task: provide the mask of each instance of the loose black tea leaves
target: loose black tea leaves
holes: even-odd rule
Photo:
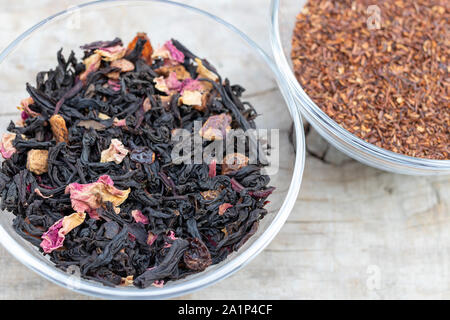
[[[255,129],[256,112],[251,105],[241,101],[242,87],[223,79],[209,62],[196,56],[178,41],[169,39],[161,48],[154,50],[146,33],[139,33],[126,48],[118,37],[111,41],[98,41],[82,46],[85,55],[80,63],[72,52],[67,59],[60,50],[57,54],[58,64],[55,69],[38,73],[35,86],[25,85],[29,96],[20,102],[21,120],[10,124],[0,143],[0,150],[4,160],[0,174],[1,209],[14,213],[14,228],[18,234],[38,248],[60,269],[78,267],[82,277],[112,286],[133,284],[138,287],[161,286],[168,282],[199,272],[226,259],[229,254],[239,249],[257,230],[260,221],[267,213],[265,206],[274,188],[269,186],[270,178],[262,173],[263,164],[249,161],[249,148],[229,155],[216,148],[213,160],[199,163],[175,163],[172,159],[174,131],[182,129],[201,137],[203,147],[225,140],[230,129]]]

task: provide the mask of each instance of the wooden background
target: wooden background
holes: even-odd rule
[[[370,168],[348,158],[326,144],[313,130],[307,136],[308,152],[302,187],[295,207],[287,223],[269,247],[243,269],[231,277],[213,286],[180,298],[189,299],[342,299],[450,298],[450,276],[449,272],[450,254],[450,178],[411,177],[393,174]],[[18,262],[0,246],[0,299],[83,299],[88,298],[59,287],[36,275]],[[186,2],[212,12],[231,22],[244,31],[269,52],[268,18],[269,0],[191,0]],[[0,49],[5,46],[28,27],[53,13],[81,1],[20,0],[12,1],[0,0]],[[0,125],[7,125],[12,106],[0,106]]]

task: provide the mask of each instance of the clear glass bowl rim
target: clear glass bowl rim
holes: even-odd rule
[[[224,26],[232,32],[236,34],[254,50],[270,68],[289,109],[294,125],[296,154],[293,174],[286,198],[272,222],[267,228],[246,250],[240,251],[235,257],[213,272],[202,274],[194,279],[162,288],[139,289],[135,288],[112,288],[82,280],[76,288],[68,286],[69,275],[52,266],[47,264],[35,257],[11,237],[4,228],[0,225],[0,242],[10,254],[33,271],[56,284],[82,294],[111,299],[164,299],[191,293],[213,284],[231,275],[256,257],[271,241],[276,235],[284,224],[294,205],[299,191],[303,174],[305,159],[305,150],[303,125],[298,110],[286,84],[279,73],[277,67],[268,55],[252,40],[245,34],[231,24],[216,16],[196,7],[172,1],[160,0],[98,0],[71,7],[52,15],[31,27],[12,42],[0,53],[0,65],[20,42],[30,36],[35,31],[57,18],[87,7],[104,4],[117,4],[131,2],[144,2],[162,3],[191,11],[210,19]]]
[[[420,174],[450,174],[450,160],[438,160],[413,157],[393,152],[376,146],[367,142],[346,130],[342,127],[319,108],[315,102],[307,95],[297,80],[289,65],[287,58],[283,50],[279,27],[279,19],[280,0],[271,0],[271,11],[270,15],[271,23],[271,30],[270,35],[273,54],[275,62],[285,81],[287,81],[294,99],[298,100],[300,105],[300,113],[312,124],[319,124],[324,127],[340,140],[342,140],[352,148],[357,149],[371,158],[379,159],[385,163],[403,167],[401,173]],[[358,160],[362,160],[368,164],[371,160],[363,159],[359,156],[355,156]],[[396,169],[392,169],[393,173],[398,171]],[[320,134],[323,130],[318,129]],[[331,141],[335,146],[340,147]],[[382,168],[383,165],[378,166],[377,167]]]

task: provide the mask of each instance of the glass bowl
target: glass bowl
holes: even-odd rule
[[[110,1],[89,2],[77,7],[71,7],[40,22],[21,35],[0,54],[0,99],[3,110],[17,111],[17,115],[6,118],[0,124],[4,134],[10,118],[14,120],[20,118],[16,107],[20,100],[28,96],[25,89],[25,82],[33,83],[38,71],[51,69],[57,64],[56,53],[61,47],[66,55],[73,49],[79,58],[82,53],[78,45],[98,40],[110,40],[117,36],[122,38],[125,44],[138,32],[147,32],[155,47],[172,38],[178,39],[192,51],[207,59],[216,66],[220,74],[230,79],[231,83],[239,83],[247,89],[244,98],[251,103],[261,115],[257,121],[258,128],[279,129],[279,143],[274,145],[271,154],[279,154],[279,161],[272,159],[270,166],[271,183],[276,189],[267,208],[269,213],[260,223],[259,231],[237,252],[233,253],[222,263],[209,267],[206,271],[177,281],[167,283],[163,288],[107,287],[99,283],[83,279],[58,269],[34,247],[15,233],[12,227],[13,215],[7,212],[0,213],[0,242],[13,256],[40,275],[57,284],[81,293],[106,298],[129,299],[150,299],[167,298],[182,295],[207,286],[227,277],[241,268],[266,247],[284,224],[296,200],[302,179],[305,152],[303,128],[295,101],[291,96],[271,59],[248,37],[230,24],[204,11],[182,4],[164,1]],[[294,126],[293,140],[291,130]]]
[[[413,175],[427,175],[450,174],[450,160],[435,160],[412,157],[399,154],[380,148],[357,137],[339,125],[317,106],[301,87],[294,74],[290,57],[291,53],[291,41],[297,15],[308,0],[271,0],[271,42],[274,58],[280,72],[290,88],[295,100],[299,102],[301,115],[327,140],[338,149],[353,158],[363,163],[380,169],[397,173]]]

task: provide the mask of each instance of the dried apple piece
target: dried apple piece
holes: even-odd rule
[[[248,165],[248,161],[249,161],[248,157],[240,153],[233,153],[225,156],[224,161],[222,165],[222,174],[227,174],[238,170]]]
[[[200,136],[207,140],[222,140],[226,136],[227,132],[231,129],[230,125],[232,120],[231,116],[225,113],[223,113],[218,115],[210,116],[202,127],[199,132]]]
[[[48,172],[48,159],[49,151],[47,150],[30,150],[27,155],[27,162],[26,167],[29,171],[34,173],[38,175],[41,175]]]

